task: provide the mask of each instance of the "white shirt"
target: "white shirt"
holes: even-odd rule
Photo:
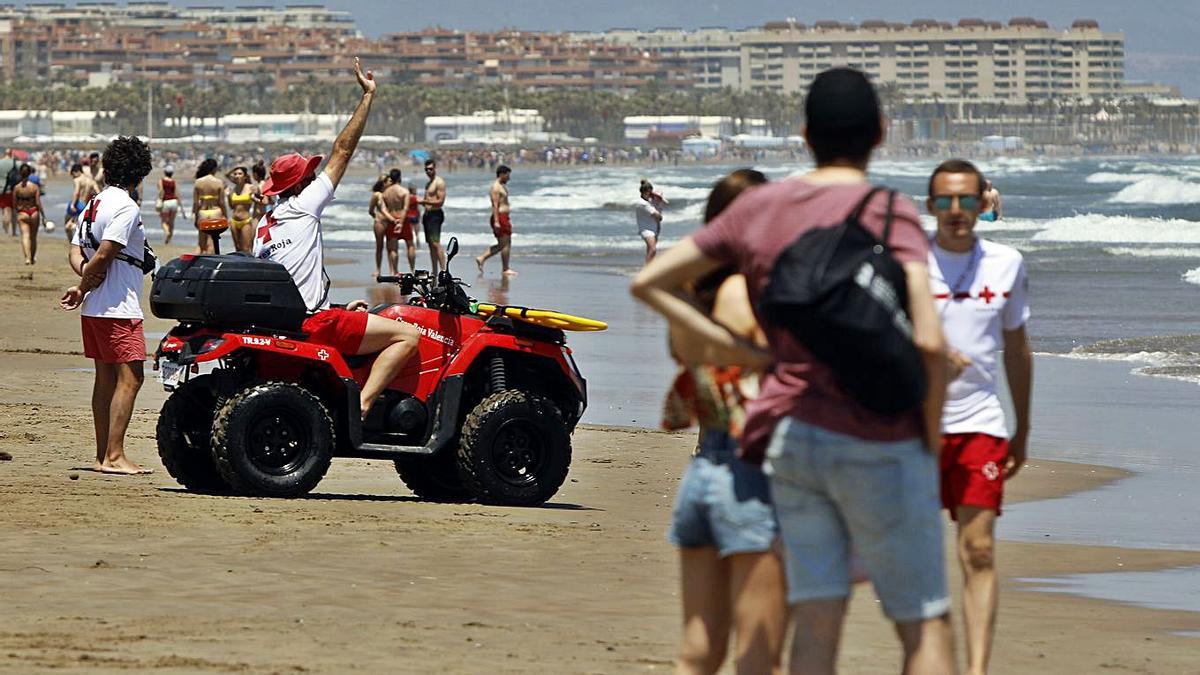
[[[328,293],[329,282],[324,270],[323,244],[321,218],[324,210],[334,199],[334,187],[328,175],[323,172],[300,193],[279,204],[257,224],[253,249],[253,256],[282,264],[292,276],[310,312],[329,308]]]
[[[113,241],[124,247],[122,252],[140,261],[144,255],[145,235],[139,207],[125,190],[115,187],[107,187],[93,198],[79,216],[80,222],[76,230],[72,243],[81,247],[85,260],[92,260],[101,241]],[[126,261],[114,259],[108,269],[106,277],[99,286],[86,294],[80,307],[82,316],[121,319],[144,319],[140,301],[144,282],[143,270]],[[85,235],[89,229],[92,235],[90,239]]]
[[[1003,408],[997,390],[997,355],[1003,347],[1003,332],[1016,330],[1024,326],[1031,314],[1027,301],[1027,275],[1021,254],[1015,248],[977,238],[975,249],[966,253],[953,253],[933,244],[928,258],[935,303],[949,347],[963,353],[972,363],[948,386],[942,419],[942,433],[982,433],[1001,438],[1008,438]]]
[[[637,227],[639,232],[648,231],[657,235],[660,230],[660,222],[661,212],[649,201],[643,198],[639,198],[635,203],[635,207],[637,219]]]

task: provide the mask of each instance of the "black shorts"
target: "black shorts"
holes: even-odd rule
[[[440,243],[441,232],[445,217],[444,211],[440,209],[435,210],[426,210],[422,217],[423,230],[428,243]]]

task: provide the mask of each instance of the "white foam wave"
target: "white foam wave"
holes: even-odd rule
[[[1200,248],[1194,247],[1109,247],[1104,249],[1104,252],[1114,256],[1144,258],[1200,258]],[[1199,279],[1196,283],[1200,283]]]
[[[618,250],[642,250],[645,246],[641,239],[634,234],[632,228],[628,237],[614,236],[598,236],[555,234],[527,234],[515,232],[512,239],[514,248],[556,249],[595,252]],[[348,229],[328,231],[323,233],[324,241],[338,243],[374,243],[374,233],[368,229]],[[490,246],[496,242],[492,233],[476,232],[463,233],[443,231],[443,243],[451,236],[457,237],[461,246],[470,248]],[[659,246],[666,247],[678,242],[679,238],[661,238]]]
[[[1085,182],[1092,184],[1132,184],[1144,179],[1157,176],[1157,174],[1137,173],[1131,173],[1097,172],[1086,177]]]
[[[1124,188],[1111,198],[1110,202],[1133,204],[1154,204],[1161,205],[1195,203],[1200,201],[1200,184],[1166,176],[1156,175],[1141,179]]]
[[[1046,227],[1031,238],[1035,241],[1064,242],[1129,243],[1164,244],[1176,243],[1189,244],[1200,244],[1200,223],[1178,219],[1170,219],[1085,214],[1046,221]]]
[[[1185,282],[1193,284],[1200,285],[1200,268],[1194,268],[1196,269],[1189,270],[1182,275],[1182,278]]]

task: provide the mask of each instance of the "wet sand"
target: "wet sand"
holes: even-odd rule
[[[141,668],[178,672],[411,672],[614,673],[670,670],[679,631],[676,555],[663,538],[674,490],[694,439],[689,435],[587,425],[576,434],[574,463],[568,483],[545,509],[520,509],[424,503],[410,496],[387,463],[340,459],[313,495],[301,500],[274,500],[194,495],[179,490],[154,458],[154,421],[165,394],[149,376],[130,430],[130,455],[158,470],[152,477],[120,478],[85,472],[93,452],[89,415],[90,363],[80,355],[77,315],[54,310],[58,294],[70,279],[57,246],[47,246],[32,274],[20,265],[17,243],[0,240],[0,278],[9,288],[0,304],[0,450],[14,457],[0,463],[0,491],[5,509],[0,535],[0,672],[105,672]],[[1197,614],[1025,591],[1022,578],[1200,565],[1200,553],[1003,541],[1000,551],[1003,590],[994,673],[1195,672],[1196,638],[1171,635],[1198,629]],[[844,673],[895,673],[899,653],[871,592],[864,587],[853,602],[841,661]],[[1009,491],[1013,501],[1059,497],[1113,483],[1129,475],[1124,470],[1034,459]],[[581,369],[594,377],[606,368],[581,348]],[[147,333],[162,333],[170,324],[148,318]],[[640,356],[659,360],[660,344]]]

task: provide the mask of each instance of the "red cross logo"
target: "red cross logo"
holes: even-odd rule
[[[271,240],[270,228],[276,224],[276,222],[272,214],[266,214],[265,219],[265,223],[258,228],[256,235],[264,244],[270,242]]]
[[[100,199],[94,199],[88,203],[84,216],[84,221],[90,224],[95,221],[100,203]]]
[[[990,305],[991,300],[995,297],[998,295],[992,291],[991,291],[989,287],[985,285],[983,289],[979,294],[978,298],[984,300],[985,304]]]

